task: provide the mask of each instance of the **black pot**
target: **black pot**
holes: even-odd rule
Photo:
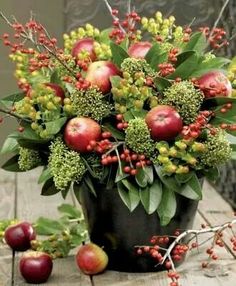
[[[105,189],[103,185],[96,185],[97,194],[97,198],[90,192],[82,191],[81,196],[81,201],[86,220],[87,220],[89,231],[91,241],[103,247],[109,258],[109,262],[108,269],[127,272],[146,272],[159,271],[165,269],[160,265],[157,266],[157,261],[153,259],[150,255],[137,255],[136,245],[150,245],[150,240],[153,235],[173,235],[176,229],[187,229],[192,228],[193,222],[197,208],[198,202],[186,198],[177,194],[177,210],[176,214],[170,223],[164,227],[160,225],[160,221],[157,212],[151,215],[148,215],[141,204],[131,213],[121,199],[116,189]]]

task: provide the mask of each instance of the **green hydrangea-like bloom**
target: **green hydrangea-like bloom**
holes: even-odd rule
[[[25,171],[30,170],[38,166],[42,163],[41,160],[40,155],[39,157],[39,152],[34,150],[29,149],[21,147],[20,146],[19,155],[18,163],[20,170]]]
[[[125,139],[126,145],[130,148],[135,152],[139,154],[143,154],[148,157],[150,157],[153,155],[155,147],[154,141],[151,138],[149,130],[147,125],[144,119],[138,118],[129,121],[129,123],[128,127],[125,132],[126,132],[126,136]]]
[[[163,98],[161,99],[161,103],[163,104],[170,105],[176,108],[176,109],[180,114],[185,124],[189,124],[195,121],[203,101],[203,95],[199,90],[195,89],[194,85],[191,82],[187,81],[181,81],[183,82],[175,83],[169,88],[164,91]]]
[[[131,76],[135,75],[135,73],[139,73],[142,72],[146,75],[144,76],[148,76],[152,77],[155,76],[155,72],[154,71],[146,61],[145,59],[127,58],[122,62],[121,66],[121,70],[124,72],[128,72]]]
[[[86,116],[98,121],[107,116],[110,115],[112,109],[112,105],[107,102],[101,92],[94,88],[90,88],[92,89],[84,90],[80,90],[73,93],[70,97],[73,112],[72,110],[73,115],[84,116]]]
[[[202,164],[208,167],[214,167],[219,165],[224,164],[231,158],[232,150],[230,146],[230,144],[226,137],[226,132],[222,130],[218,127],[215,135],[208,133],[207,140],[204,142],[206,147],[207,147],[206,151],[202,154],[201,153],[200,159]]]
[[[69,185],[72,181],[79,182],[82,178],[86,170],[86,168],[81,158],[79,153],[71,150],[65,145],[60,137],[57,137],[51,144],[49,148],[51,153],[49,157],[48,164],[49,167],[53,176],[54,183],[57,189],[61,190],[65,190]]]

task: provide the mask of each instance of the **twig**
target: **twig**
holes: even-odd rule
[[[227,228],[231,225],[236,224],[236,219],[233,220],[233,221],[225,223],[222,225],[215,226],[215,227],[198,230],[188,230],[180,234],[171,244],[168,248],[160,263],[161,264],[163,264],[167,258],[169,258],[170,255],[172,251],[179,242],[185,237],[190,234],[192,234],[199,235],[199,234],[215,232],[222,231]]]
[[[24,118],[16,114],[11,111],[6,110],[2,108],[0,108],[0,112],[5,113],[3,114],[8,114],[9,116],[14,117],[18,119],[26,122],[30,122],[31,123],[32,121],[30,119]]]
[[[209,34],[209,39],[210,39],[214,31],[214,30],[217,26],[222,16],[224,11],[230,0],[226,0],[223,6],[222,7],[217,19],[216,20],[211,31],[210,36]]]
[[[105,3],[112,17],[115,21],[119,21],[119,18],[112,14],[112,8],[109,3],[108,0],[103,0]],[[120,24],[119,22],[119,28],[125,35],[126,33],[126,32]]]

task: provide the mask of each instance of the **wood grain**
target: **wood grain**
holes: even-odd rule
[[[32,222],[36,220],[38,217],[42,216],[50,218],[57,218],[59,214],[57,211],[57,207],[64,202],[65,202],[60,193],[53,196],[40,196],[41,186],[37,184],[38,177],[41,171],[41,167],[36,169],[26,173],[22,173],[18,174],[17,179],[17,215],[20,219],[25,220]],[[74,259],[74,255],[65,259],[58,259],[54,261],[54,267],[53,272],[50,278],[46,284],[40,284],[43,285],[50,285],[54,286],[61,285],[65,286],[69,285],[90,286],[91,284],[89,277],[81,274],[77,268]],[[21,277],[18,267],[18,262],[20,257],[19,255],[16,259],[14,282],[15,280],[15,285],[19,286],[27,285]],[[68,197],[67,202],[71,203],[70,195]]]
[[[13,173],[4,171],[0,169],[0,219],[13,219],[15,215],[15,185],[16,175]],[[12,251],[5,245],[0,245],[0,286],[2,286],[11,285],[12,273]]]

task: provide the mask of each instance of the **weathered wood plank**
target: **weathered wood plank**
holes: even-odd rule
[[[14,218],[15,214],[15,180],[16,176],[14,173],[8,172],[5,171],[0,169],[0,219],[10,219]],[[11,284],[12,272],[12,252],[8,247],[4,245],[0,245],[0,285],[9,285]]]
[[[17,180],[17,215],[20,219],[29,221],[31,222],[36,220],[40,216],[52,218],[58,217],[57,206],[64,202],[63,198],[60,194],[48,197],[44,197],[40,195],[41,189],[37,182],[38,176],[42,170],[39,168],[26,173],[18,173]],[[58,259],[54,261],[54,267],[52,275],[46,285],[50,285],[54,286],[61,285],[65,286],[74,284],[84,286],[91,286],[90,278],[81,274],[78,270],[74,261],[74,257],[72,256],[65,259]],[[27,285],[21,277],[18,267],[19,256],[16,260],[15,271],[15,285]],[[67,201],[70,202],[70,196]]]

